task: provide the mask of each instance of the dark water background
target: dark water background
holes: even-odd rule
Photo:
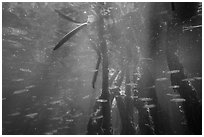
[[[58,51],[53,51],[54,46],[66,33],[76,26],[76,25],[59,17],[53,9],[62,9],[63,12],[78,20],[85,21],[89,7],[84,3],[2,3],[2,99],[2,128],[3,134],[86,134],[86,130],[91,111],[94,103],[93,98],[98,95],[101,88],[101,73],[99,73],[99,77],[96,85],[97,89],[92,89],[91,83],[96,61],[96,52],[91,48],[88,35],[90,28],[83,29],[72,38],[62,47]],[[165,34],[165,25],[169,20],[171,9],[168,3],[137,3],[136,27],[137,31],[136,37],[143,48],[143,55],[151,54],[146,47],[157,46],[158,50],[155,63],[157,68],[154,71],[154,76],[158,78],[162,77],[164,72],[168,71],[167,64],[165,58],[164,45],[166,41],[169,41]],[[176,3],[177,15],[182,23],[171,29],[175,32],[171,34],[176,36],[170,41],[179,45],[179,56],[188,77],[202,77],[202,31],[201,27],[190,29],[188,27],[202,24],[201,13],[198,11],[199,3],[189,4],[182,4]],[[165,113],[170,125],[166,129],[167,132],[162,134],[167,134],[170,128],[173,134],[186,134],[186,129],[184,116],[179,110],[179,104],[170,101],[171,97],[166,94],[172,94],[174,90],[166,88],[171,85],[169,80],[162,82],[156,82],[157,96],[160,104]],[[197,91],[200,99],[202,99],[202,89],[201,80],[197,80],[192,82]],[[186,25],[188,30],[183,30]],[[73,10],[74,6],[77,10]],[[123,28],[128,27],[124,25]]]

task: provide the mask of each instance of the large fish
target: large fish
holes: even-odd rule
[[[55,47],[53,50],[55,50],[62,46],[66,41],[67,41],[75,34],[80,30],[86,26],[87,26],[88,23],[86,23],[88,22],[84,23],[75,28],[64,36]]]

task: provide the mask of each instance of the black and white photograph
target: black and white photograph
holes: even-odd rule
[[[149,2],[95,1],[35,2],[6,2],[1,2],[2,12],[2,135],[202,135],[202,2],[193,2]]]

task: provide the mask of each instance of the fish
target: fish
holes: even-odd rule
[[[34,88],[35,86],[36,85],[32,85],[24,87],[27,89]]]
[[[8,114],[8,116],[17,116],[21,114],[20,112],[14,112],[16,113]]]
[[[103,103],[108,102],[108,100],[100,99],[98,99],[97,102],[99,102]]]
[[[198,80],[202,80],[202,77],[194,77],[194,79]]]
[[[67,119],[66,122],[73,122],[75,120],[71,119]]]
[[[51,132],[47,132],[43,134],[47,135],[53,135],[53,133]]]
[[[110,90],[117,89],[120,87],[118,86],[113,86],[109,87]]]
[[[152,98],[139,98],[140,101],[152,101]]]
[[[177,85],[172,85],[174,86],[169,86],[169,88],[175,89],[181,87]]]
[[[47,110],[53,110],[55,108],[47,108]]]
[[[61,100],[57,100],[57,101],[50,102],[50,104],[54,105],[55,104],[61,104],[63,102]]]
[[[153,89],[157,86],[154,85],[150,87],[146,87],[145,89]]]
[[[134,83],[127,83],[126,85],[132,86],[136,86],[138,84]]]
[[[201,26],[203,25],[198,25],[194,26],[185,26],[183,27],[183,31],[187,31],[188,30],[192,31],[192,29],[199,28],[203,27]]]
[[[54,118],[50,118],[50,120],[57,120],[58,122],[58,120],[62,121],[64,119],[61,117],[52,117]]]
[[[33,113],[25,115],[25,117],[31,118],[35,118],[38,114],[39,113]]]
[[[27,72],[32,72],[30,69],[20,68],[20,71]]]
[[[13,79],[12,81],[18,82],[23,81],[25,80],[20,78],[18,79]]]
[[[130,97],[138,99],[140,97],[136,96],[132,96]]]
[[[32,98],[37,98],[37,96],[32,96]]]
[[[172,71],[167,71],[167,74],[172,74],[179,73],[181,71],[179,70],[170,70]]]
[[[185,79],[181,80],[183,81],[195,81],[195,79],[193,78],[187,78]]]
[[[185,99],[181,98],[176,98],[172,99],[169,101],[178,103],[186,101]]]
[[[89,95],[82,97],[82,99],[86,99],[90,97],[90,95]]]
[[[140,58],[140,60],[142,60],[153,61],[153,59],[149,58]]]
[[[148,105],[144,105],[144,108],[153,108],[157,106],[153,104],[152,104]]]
[[[88,23],[86,23],[88,22],[84,23],[75,28],[66,34],[59,42],[54,48],[53,50],[56,50],[60,47],[67,41],[75,34],[80,30],[86,26],[87,26]]]
[[[93,70],[86,70],[90,72],[95,72],[100,71],[95,69]]]
[[[83,113],[81,113],[74,115],[73,118],[75,118],[83,115]]]
[[[165,78],[157,78],[156,81],[164,81],[168,79],[164,77]]]
[[[166,95],[173,97],[180,97],[180,95],[178,94],[173,94],[167,93]]]
[[[6,98],[2,98],[2,101],[6,100]]]
[[[91,119],[95,120],[103,118],[103,115],[98,116],[94,117]]]
[[[21,89],[23,90],[18,90],[13,92],[13,94],[19,94],[30,91],[27,89]]]

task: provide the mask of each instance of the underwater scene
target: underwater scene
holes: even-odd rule
[[[2,135],[9,135],[202,135],[202,2],[2,2]]]

